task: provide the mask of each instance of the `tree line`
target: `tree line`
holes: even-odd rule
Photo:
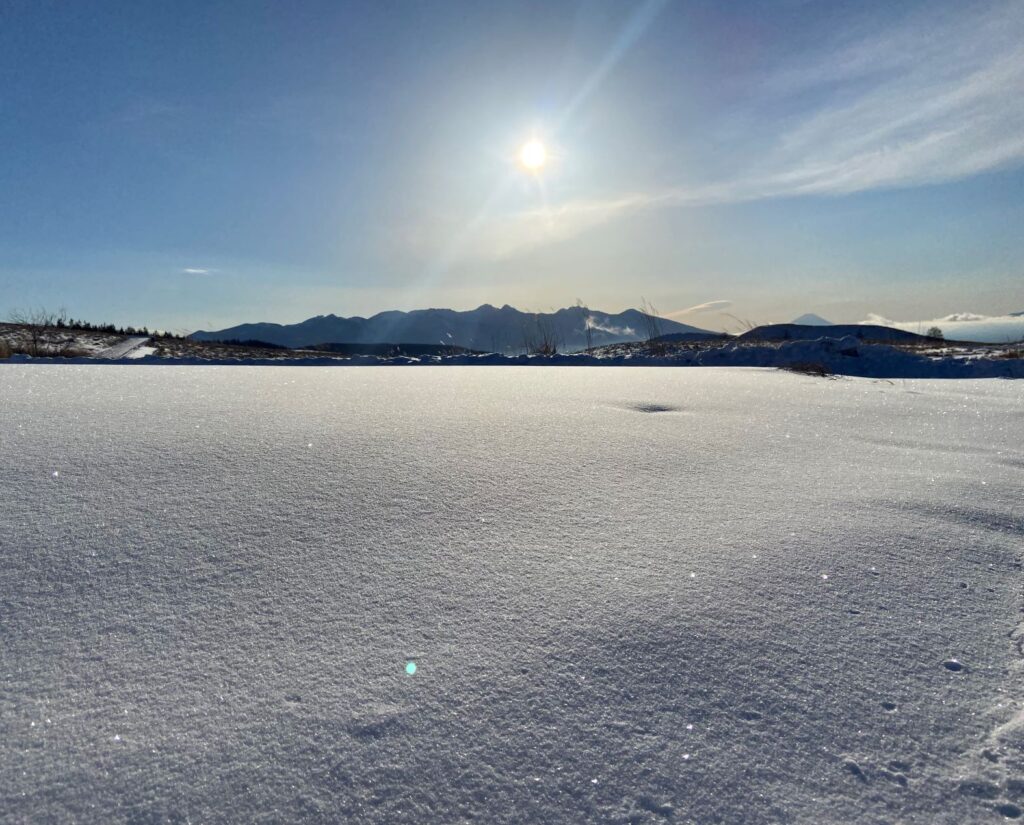
[[[131,336],[144,336],[165,339],[180,339],[185,337],[169,331],[150,331],[147,327],[119,326],[112,323],[96,323],[71,317],[63,309],[57,312],[52,312],[42,309],[28,311],[16,310],[10,313],[8,319],[9,323],[39,330],[51,329],[84,331]]]

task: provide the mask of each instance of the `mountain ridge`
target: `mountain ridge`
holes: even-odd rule
[[[590,327],[590,341],[594,346],[646,339],[650,330],[655,334],[684,333],[717,336],[717,333],[663,318],[650,316],[636,309],[628,309],[618,313],[608,313],[579,306],[563,308],[549,313],[527,313],[506,304],[499,308],[485,303],[475,309],[461,311],[443,308],[430,308],[410,311],[388,310],[366,317],[359,316],[317,315],[295,324],[280,324],[272,322],[246,323],[220,330],[197,330],[188,337],[202,341],[257,340],[294,348],[309,347],[327,343],[366,344],[394,343],[448,345],[498,352],[520,351],[542,342],[554,343],[562,350],[584,349],[588,344],[587,328]]]

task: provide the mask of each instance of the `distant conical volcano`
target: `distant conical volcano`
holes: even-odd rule
[[[813,326],[832,326],[833,322],[827,320],[813,313],[806,313],[794,319],[791,323],[800,325]]]

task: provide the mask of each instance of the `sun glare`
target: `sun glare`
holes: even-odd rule
[[[521,165],[526,169],[534,172],[538,171],[545,165],[547,158],[547,151],[543,143],[536,139],[532,139],[523,145],[519,152],[519,160]]]

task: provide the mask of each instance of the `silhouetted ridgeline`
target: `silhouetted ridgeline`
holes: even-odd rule
[[[802,325],[789,323],[759,326],[749,330],[738,336],[739,340],[762,340],[767,341],[790,340],[815,340],[825,337],[838,339],[849,335],[864,341],[891,342],[927,342],[933,340],[928,337],[899,329],[882,326],[853,324],[843,325],[830,325],[826,328],[820,325]]]
[[[197,331],[190,337],[202,341],[257,340],[295,348],[307,348],[326,342],[343,342],[347,344],[392,344],[396,341],[445,347],[454,346],[489,352],[515,352],[538,349],[547,344],[554,344],[559,351],[570,351],[617,342],[644,340],[648,337],[648,316],[636,309],[611,314],[579,306],[548,313],[526,313],[507,305],[499,308],[486,304],[474,310],[427,309],[408,312],[394,311],[380,313],[369,318],[356,317],[346,318],[331,315],[317,316],[297,324],[251,323],[217,331]],[[718,335],[701,329],[666,319],[657,319],[662,334],[687,333]]]

